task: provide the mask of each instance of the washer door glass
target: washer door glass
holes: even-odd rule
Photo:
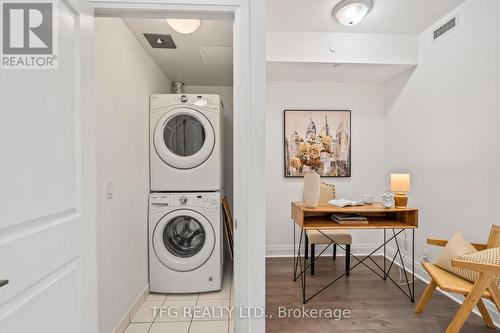
[[[161,159],[170,166],[180,169],[189,169],[194,168],[204,163],[211,156],[215,143],[215,135],[214,130],[210,122],[203,114],[196,110],[183,107],[171,110],[167,112],[161,117],[156,126],[153,136],[155,150]]]
[[[201,223],[191,216],[178,216],[168,222],[163,232],[163,241],[165,246],[170,253],[182,258],[188,258],[193,256],[200,252],[205,242],[206,233]]]
[[[152,235],[153,248],[158,259],[168,268],[177,271],[191,271],[203,265],[210,257],[215,247],[215,234],[213,226],[206,217],[195,211],[187,209],[180,209],[172,212],[166,215],[157,223]]]

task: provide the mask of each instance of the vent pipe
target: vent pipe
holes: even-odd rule
[[[174,94],[183,94],[184,92],[184,84],[183,82],[175,81],[172,84],[171,89],[171,93]]]

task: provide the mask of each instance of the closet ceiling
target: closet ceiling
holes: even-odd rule
[[[181,34],[173,30],[164,19],[146,19],[124,18],[123,21],[135,37],[165,74],[171,82],[180,81],[188,85],[221,86],[231,86],[233,81],[232,56],[233,30],[232,32],[233,22],[228,20],[202,20],[200,28],[192,34]],[[145,38],[143,33],[170,34],[177,48],[173,49],[152,48]],[[205,54],[205,63],[201,53]]]

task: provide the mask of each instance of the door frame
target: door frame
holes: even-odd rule
[[[234,206],[235,228],[234,254],[235,314],[235,328],[238,333],[260,333],[265,331],[265,317],[252,315],[257,307],[264,310],[265,304],[265,124],[265,87],[266,83],[265,62],[265,1],[259,0],[151,0],[147,1],[135,0],[90,0],[95,16],[120,17],[137,17],[164,18],[167,13],[170,17],[197,18],[229,18],[234,20],[233,40],[234,72],[233,88],[234,96],[234,116],[233,129],[235,134],[233,138],[234,152],[233,160],[234,176]]]

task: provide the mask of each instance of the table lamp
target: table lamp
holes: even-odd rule
[[[395,193],[395,208],[403,208],[407,207],[408,198],[406,192],[410,191],[410,174],[397,173],[393,173],[391,176],[391,191]]]

